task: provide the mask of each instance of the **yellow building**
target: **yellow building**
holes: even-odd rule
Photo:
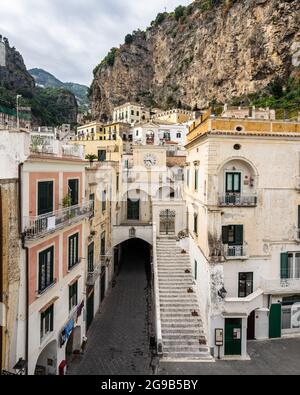
[[[216,133],[219,131],[225,132],[229,134],[234,134],[235,136],[252,135],[273,135],[277,136],[294,133],[296,134],[300,133],[300,123],[288,121],[278,120],[250,119],[217,117],[211,116],[211,110],[204,114],[190,126],[187,138],[188,142],[189,143],[201,136],[210,133]]]
[[[77,137],[79,138],[86,139],[90,138],[91,139],[100,139],[100,137],[105,138],[105,132],[103,123],[102,123],[95,121],[88,124],[86,124],[77,128]]]
[[[173,109],[163,112],[159,112],[156,114],[152,116],[152,120],[159,121],[166,121],[173,124],[178,124],[185,123],[191,121],[195,119],[195,115],[194,112],[182,109]]]
[[[106,136],[110,136],[111,135],[115,136],[119,136],[124,140],[126,140],[130,131],[131,127],[131,125],[127,123],[123,122],[113,122],[115,123],[110,123],[105,125],[104,128],[104,132]]]

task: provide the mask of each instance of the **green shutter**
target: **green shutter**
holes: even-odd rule
[[[235,228],[235,235],[236,245],[243,245],[244,243],[244,239],[243,232],[244,234],[244,229],[243,225],[236,225]]]
[[[281,253],[281,279],[285,279],[289,278],[288,260],[288,253]]]
[[[223,226],[222,229],[222,243],[224,244],[228,244],[229,240],[228,239],[228,233],[229,229],[228,226]]]

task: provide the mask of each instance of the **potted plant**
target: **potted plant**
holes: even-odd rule
[[[195,293],[194,292],[192,288],[188,288],[187,292],[191,294],[191,293]]]
[[[195,309],[192,313],[193,318],[194,317],[198,317],[199,315],[199,314]]]
[[[70,208],[72,205],[72,199],[70,195],[68,193],[63,199],[63,203],[62,201],[63,207],[64,208]],[[69,219],[74,218],[75,214],[75,212],[73,212],[70,210],[68,210],[66,214],[67,219]]]
[[[97,160],[97,156],[94,154],[89,154],[87,155],[86,155],[85,159],[89,161],[90,163],[90,167],[92,167],[94,161]]]

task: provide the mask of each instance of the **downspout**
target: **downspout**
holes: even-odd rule
[[[25,246],[25,237],[23,233],[23,220],[22,222],[23,217],[22,202],[22,178],[23,162],[18,167],[18,181],[19,185],[18,192],[18,216],[19,220],[18,224],[19,228],[19,234],[21,238],[22,244],[22,249],[25,250],[25,291],[26,295],[25,296],[26,310],[25,314],[26,316],[25,321],[26,319],[25,340],[25,360],[26,362],[25,375],[28,375],[28,368],[29,346],[29,254],[28,247]]]
[[[2,213],[2,189],[0,186],[0,303],[3,303],[3,249],[2,240],[3,234]],[[0,325],[1,336],[0,334],[0,372],[2,369],[2,359],[3,347],[2,349],[3,343],[2,345],[3,339],[3,329]]]

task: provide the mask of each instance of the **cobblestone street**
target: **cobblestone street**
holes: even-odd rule
[[[169,363],[161,362],[158,374],[161,375],[300,375],[300,338],[293,338],[291,339],[282,339],[270,341],[251,341],[248,345],[248,351],[251,361],[218,361],[215,363],[204,363],[200,364],[192,363]]]
[[[101,312],[97,314],[88,335],[88,344],[84,356],[79,356],[73,362],[68,371],[68,375],[127,375],[150,374],[151,353],[149,351],[147,300],[147,280],[145,268],[145,250],[135,250],[126,252],[126,260],[123,262],[120,273],[117,279],[116,287],[111,290],[101,309]]]

